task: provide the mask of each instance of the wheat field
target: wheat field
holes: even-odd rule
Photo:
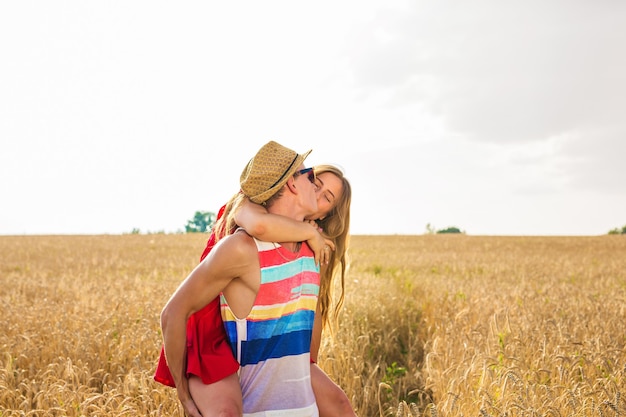
[[[360,416],[626,416],[626,238],[622,236],[574,237],[489,237],[458,235],[427,235],[423,236],[352,236],[345,306],[334,334],[326,333],[320,356],[320,365],[346,392]],[[201,234],[173,235],[157,234],[112,236],[0,236],[0,416],[183,416],[174,390],[155,383],[152,378],[160,347],[159,313],[171,293],[197,262],[207,237]]]

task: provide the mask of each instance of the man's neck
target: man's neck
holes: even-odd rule
[[[305,215],[299,212],[299,207],[297,203],[286,198],[281,198],[273,203],[272,206],[268,207],[268,213],[279,215],[290,218],[297,221],[304,221]],[[298,251],[300,243],[298,242],[288,241],[290,242],[278,242],[286,249],[294,253]]]
[[[298,205],[294,202],[292,202],[285,198],[283,198],[274,202],[268,209],[268,213],[280,215],[293,219],[297,221],[304,221],[305,214]]]
[[[293,253],[294,253],[298,252],[301,246],[301,242],[282,242],[281,245],[282,246],[289,251]]]

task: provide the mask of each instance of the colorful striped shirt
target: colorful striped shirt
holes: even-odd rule
[[[239,374],[242,389],[244,417],[277,416],[304,417],[319,416],[310,380],[310,343],[319,289],[320,275],[311,250],[306,244],[302,244],[298,253],[293,253],[277,244],[255,240],[259,253],[261,276],[260,287],[251,311],[246,318],[237,318],[232,312],[224,295],[220,295],[222,316],[231,347],[241,366]]]

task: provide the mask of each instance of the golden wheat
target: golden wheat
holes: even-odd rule
[[[333,338],[325,337],[319,364],[344,388],[360,416],[609,416],[626,414],[626,239],[622,236],[580,237],[486,237],[437,235],[433,236],[352,236],[350,256],[351,261],[345,306]],[[182,416],[174,390],[155,383],[152,377],[161,344],[158,321],[160,310],[178,284],[195,265],[204,246],[207,235],[154,235],[112,236],[0,236],[0,303],[2,310],[0,333],[0,416]]]

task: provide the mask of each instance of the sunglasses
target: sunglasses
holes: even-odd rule
[[[315,172],[314,172],[312,167],[310,167],[297,171],[296,171],[295,175],[298,176],[298,175],[307,174],[308,179],[311,183],[315,184],[316,178]]]

